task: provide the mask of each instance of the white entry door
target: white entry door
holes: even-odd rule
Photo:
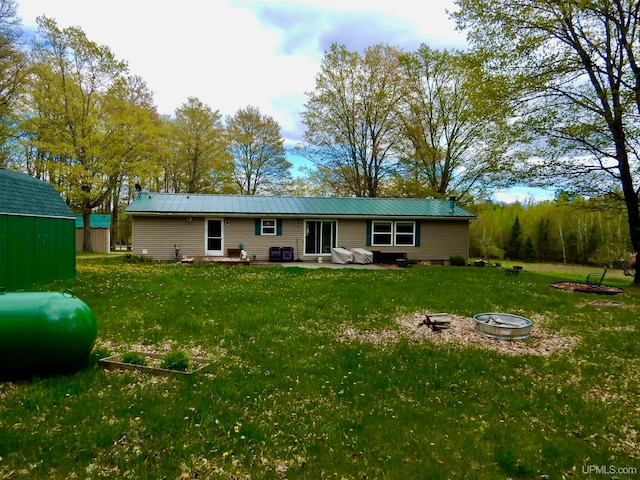
[[[223,221],[220,219],[208,219],[206,223],[206,255],[211,256],[222,256],[224,247],[223,236]]]

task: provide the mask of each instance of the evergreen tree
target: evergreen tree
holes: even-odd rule
[[[535,248],[531,237],[527,236],[526,240],[522,246],[522,251],[521,249],[520,255],[521,259],[527,262],[534,262],[537,260],[537,256]]]
[[[520,259],[520,254],[522,247],[522,229],[519,220],[519,218],[516,214],[515,220],[512,226],[511,231],[511,235],[508,241],[506,249],[506,257],[512,260]]]

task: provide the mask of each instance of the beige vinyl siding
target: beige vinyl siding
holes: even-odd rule
[[[282,235],[255,235],[255,218],[229,218],[228,223],[225,227],[225,239],[224,237],[225,248],[237,248],[241,243],[251,260],[255,254],[256,261],[269,261],[269,247],[292,247],[294,250],[294,258],[302,255],[304,236],[304,222],[296,219],[281,219],[282,223]],[[273,217],[263,217],[266,218],[275,218]]]
[[[189,223],[185,217],[159,217],[133,216],[133,254],[143,255],[143,249],[147,250],[146,254],[155,260],[174,260],[174,244],[180,245],[180,255],[199,257],[205,255],[205,219],[223,218],[223,250],[226,254],[228,248],[238,248],[241,244],[250,258],[259,261],[268,261],[270,247],[292,247],[294,251],[294,259],[301,259],[305,261],[315,261],[316,255],[304,255],[305,218],[282,218],[282,235],[255,235],[255,218],[229,217],[193,217]],[[337,221],[338,229],[337,245],[347,249],[360,247],[375,251],[406,253],[409,259],[439,261],[448,261],[453,254],[468,258],[469,243],[468,239],[469,223],[468,219],[458,221],[434,220],[420,220],[420,247],[396,246],[367,246],[366,234],[368,229],[366,220],[346,219],[323,219]],[[313,217],[307,220],[318,220]]]
[[[204,217],[156,217],[134,216],[132,220],[132,254],[137,255],[146,255],[155,260],[167,261],[175,259],[174,245],[180,245],[180,256],[205,256],[205,224]]]
[[[469,220],[460,220],[458,221],[423,221],[420,223],[421,227],[421,245],[420,250],[424,252],[418,259],[431,260],[449,260],[451,256],[461,256],[467,260],[469,253]]]
[[[366,246],[367,241],[366,237],[367,233],[366,220],[338,220],[338,246],[346,249],[357,248],[363,248],[374,251],[406,253],[409,259],[441,261],[448,261],[451,256],[458,255],[468,259],[469,244],[468,240],[469,220],[451,221],[437,221],[423,220],[419,221],[420,229],[420,246]]]
[[[110,253],[110,230],[106,228],[92,228],[90,231],[92,246],[94,252],[101,252]],[[84,230],[81,228],[76,228],[76,251],[83,251]]]
[[[225,254],[229,248],[237,248],[242,244],[250,259],[254,257],[259,261],[268,261],[270,247],[294,247],[294,255],[298,255],[297,248],[303,249],[303,221],[298,226],[298,221],[294,219],[283,219],[282,235],[255,235],[255,218],[193,217],[190,223],[184,217],[158,217],[134,216],[132,224],[133,249],[132,253],[136,255],[143,255],[143,249],[147,251],[146,255],[155,260],[165,261],[174,259],[174,244],[180,245],[180,255],[200,257],[205,255],[205,219],[223,219],[223,250]]]
[[[337,246],[347,249],[356,248],[365,248],[369,250],[372,248],[366,246],[366,221],[360,220],[338,220],[338,231]]]

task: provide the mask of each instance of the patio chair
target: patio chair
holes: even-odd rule
[[[272,262],[278,262],[282,261],[282,257],[281,248],[279,247],[270,247],[269,252],[269,261]]]
[[[294,259],[294,251],[293,247],[284,247],[281,249],[281,253],[282,261],[287,262],[292,262]]]
[[[603,280],[607,270],[607,265],[605,265],[604,268],[603,272],[588,273],[586,280],[587,285],[594,285],[601,286]]]

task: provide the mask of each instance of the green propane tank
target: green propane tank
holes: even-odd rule
[[[67,290],[63,292],[8,292],[0,291],[0,377],[29,374],[65,372],[81,367],[87,360],[97,336],[97,325],[94,313],[83,301]]]

